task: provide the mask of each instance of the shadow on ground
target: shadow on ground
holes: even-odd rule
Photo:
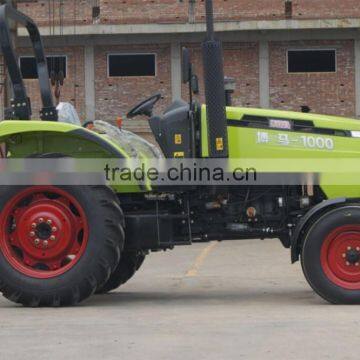
[[[297,304],[300,305],[325,305],[327,303],[314,294],[311,289],[307,290],[290,289],[287,291],[262,292],[258,290],[249,292],[227,291],[221,292],[207,291],[175,292],[124,292],[126,291],[114,292],[103,295],[97,295],[85,302],[82,306],[125,306],[151,303],[153,305],[164,305],[170,303],[178,305],[189,305],[194,306],[214,303],[218,304],[231,305],[237,304],[240,306],[243,304],[253,303],[262,304],[275,303],[282,305],[292,306]]]

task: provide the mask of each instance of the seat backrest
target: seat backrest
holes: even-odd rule
[[[182,101],[176,101],[164,112],[163,116],[153,116],[149,121],[151,129],[158,143],[166,158],[182,157],[187,158],[191,157],[191,125],[189,117],[189,105]]]

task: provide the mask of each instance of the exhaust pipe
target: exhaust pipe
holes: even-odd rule
[[[214,158],[228,158],[228,147],[227,124],[226,111],[225,92],[224,79],[223,56],[222,45],[220,41],[214,39],[214,24],[213,5],[212,0],[205,0],[206,10],[207,38],[202,44],[203,61],[205,81],[205,91],[207,110],[208,142],[209,144],[209,157]]]

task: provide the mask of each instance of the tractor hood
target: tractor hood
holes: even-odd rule
[[[351,131],[360,131],[360,120],[343,117],[306,113],[287,111],[263,109],[247,108],[241,108],[229,107],[227,110],[227,116],[228,120],[245,120],[251,117],[277,119],[295,120],[306,122],[316,128],[327,129]]]

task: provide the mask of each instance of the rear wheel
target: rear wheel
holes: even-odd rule
[[[305,276],[309,283],[318,294],[331,303],[344,304],[360,304],[360,207],[356,205],[350,205],[345,207],[334,209],[319,218],[310,229],[304,241],[302,252],[302,265]]]
[[[122,226],[123,216],[115,195],[109,188],[102,186],[66,186],[62,187],[46,186],[19,187],[9,186],[0,188],[0,208],[2,209],[0,217],[0,290],[4,296],[12,301],[28,306],[50,306],[73,305],[89,297],[96,289],[107,281],[111,273],[117,266],[124,241],[124,234]]]
[[[116,289],[125,283],[132,278],[139,269],[143,263],[145,259],[145,254],[141,253],[133,252],[124,252],[121,256],[120,262],[117,267],[111,275],[108,281],[101,287],[95,292],[98,294],[104,294]]]

